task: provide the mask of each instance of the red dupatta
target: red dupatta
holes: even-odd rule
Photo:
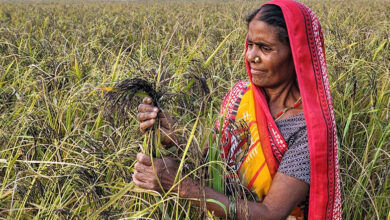
[[[311,170],[311,176],[309,210],[309,219],[341,219],[341,209],[340,186],[338,162],[336,126],[335,121],[327,74],[324,43],[320,25],[316,15],[306,6],[298,2],[286,0],[275,0],[265,3],[276,5],[280,7],[283,13],[288,31],[291,49],[301,95],[307,128]],[[273,176],[276,172],[283,155],[288,148],[269,111],[265,96],[259,88],[255,87],[253,91],[255,99],[256,116],[261,143],[271,175]],[[250,79],[253,85],[249,64],[246,59],[246,68]],[[245,47],[245,54],[247,47],[247,41]]]

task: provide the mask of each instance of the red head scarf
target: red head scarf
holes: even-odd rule
[[[309,210],[309,219],[341,219],[341,206],[339,172],[338,165],[337,144],[336,127],[327,74],[324,43],[320,25],[316,15],[306,6],[298,2],[286,0],[275,0],[265,3],[276,5],[280,7],[283,13],[287,28],[294,63],[303,104],[304,115],[306,120],[310,158],[311,172],[311,176]],[[268,165],[272,176],[276,172],[282,157],[287,148],[286,144],[274,121],[270,112],[264,95],[258,87],[253,89],[256,105],[256,115],[261,142],[263,150],[266,155]],[[250,80],[252,80],[249,63],[246,59],[246,67]]]

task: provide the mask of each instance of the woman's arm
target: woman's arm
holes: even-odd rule
[[[250,202],[246,205],[244,200],[237,200],[237,219],[246,219],[246,209],[250,219],[285,219],[298,204],[305,199],[309,188],[308,184],[282,173],[277,173],[274,178],[267,196],[262,203]],[[135,165],[135,172],[133,176],[133,180],[136,185],[142,188],[159,191],[167,191],[172,187],[177,170],[177,164],[172,160],[167,158],[163,159],[154,159],[152,167],[152,162],[149,156],[139,153],[137,156],[137,162]],[[180,185],[180,189],[175,186],[174,191],[179,193],[180,197],[190,199],[192,198],[201,200],[208,199],[214,199],[224,204],[228,209],[229,203],[229,197],[206,186],[203,191],[198,182],[190,178],[186,178]],[[206,202],[207,210],[214,212],[216,216],[225,217],[225,213],[222,207],[212,202]],[[202,203],[196,200],[195,203]]]
[[[305,183],[297,179],[278,172],[275,176],[267,196],[262,203],[252,202],[247,202],[247,205],[244,200],[237,200],[237,219],[247,219],[246,214],[246,210],[248,210],[249,219],[285,219],[299,203],[305,200],[309,188],[307,183]],[[184,192],[180,195],[185,198],[199,198],[203,197],[198,183],[191,179],[189,179],[182,184],[182,190],[188,190],[191,192]],[[229,205],[229,197],[208,187],[205,187],[205,198],[217,200],[223,203],[227,208]],[[216,204],[208,201],[207,205],[207,209],[214,212],[216,216],[225,217],[225,214],[223,208]],[[201,202],[195,202],[199,204]]]

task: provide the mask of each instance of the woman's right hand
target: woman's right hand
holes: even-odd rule
[[[177,142],[172,125],[173,125],[173,120],[166,111],[161,111],[156,107],[152,105],[152,100],[150,97],[146,97],[138,107],[138,113],[137,118],[140,123],[140,130],[143,134],[147,130],[152,127],[156,121],[157,115],[158,115],[160,123],[161,129],[162,144],[166,146],[170,146],[177,145]]]

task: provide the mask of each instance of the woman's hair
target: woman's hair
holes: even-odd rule
[[[289,45],[289,39],[285,20],[282,11],[279,6],[273,5],[263,5],[263,6],[253,12],[246,19],[248,27],[251,21],[256,17],[257,20],[265,22],[269,25],[276,27],[278,27],[278,32],[279,40],[283,43]]]

